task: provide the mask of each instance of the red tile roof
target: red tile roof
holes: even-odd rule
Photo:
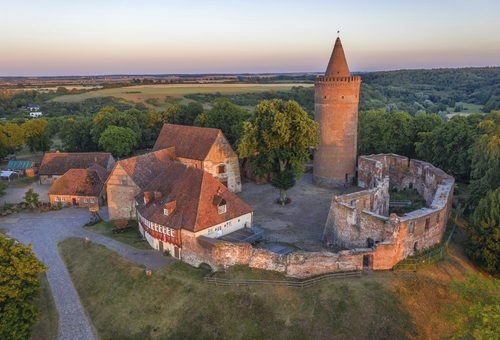
[[[175,158],[175,148],[169,148],[122,160],[117,162],[132,179],[139,188],[145,188],[148,184],[173,162]]]
[[[104,188],[104,184],[109,174],[102,166],[101,169],[71,169],[59,178],[54,181],[48,193],[50,195],[61,195],[84,196],[92,196],[99,197]]]
[[[211,148],[220,134],[222,134],[221,130],[217,129],[169,124],[164,124],[162,129],[153,148],[153,151],[169,147],[175,147],[176,153],[178,157],[187,158],[195,160],[204,160],[207,156]]]
[[[253,209],[231,192],[209,173],[194,167],[188,167],[175,161],[142,191],[135,198],[138,203],[137,209],[141,215],[150,221],[174,229],[184,229],[194,232],[202,230],[252,212]],[[158,191],[162,193],[161,197],[145,205],[143,199],[146,191]],[[219,215],[218,208],[214,203],[214,198],[218,194],[218,202],[225,201],[227,205],[227,212]],[[176,201],[176,209],[166,217],[163,211],[164,203]]]
[[[110,153],[102,152],[74,153],[56,152],[54,153],[45,153],[38,174],[41,175],[62,175],[71,169],[87,169],[96,163],[105,169],[112,170],[107,168],[111,160],[112,166],[115,162]]]

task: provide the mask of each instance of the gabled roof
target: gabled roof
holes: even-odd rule
[[[139,188],[145,188],[148,184],[171,164],[175,158],[175,148],[165,149],[118,161],[116,165],[120,165],[123,169],[132,179]]]
[[[340,39],[341,38],[337,38],[325,73],[325,77],[350,77],[350,73],[348,65],[345,56],[343,48]]]
[[[102,166],[100,170],[92,169],[71,169],[59,178],[54,181],[48,193],[50,195],[62,195],[85,196],[94,196],[99,197],[104,187],[104,183],[107,177],[103,178],[100,176],[106,173],[109,174]]]
[[[200,231],[251,212],[253,209],[231,192],[209,173],[194,167],[188,167],[175,161],[134,198],[139,204],[136,209],[148,220],[174,229],[184,229],[194,232]],[[156,191],[161,193],[161,197],[147,204],[143,203],[144,192]],[[218,214],[218,206],[214,204],[214,198],[217,194],[221,200],[226,202],[227,208],[226,213]],[[166,217],[163,211],[164,203],[176,201],[176,209]]]
[[[112,156],[110,153],[104,152],[84,152],[80,153],[76,152],[74,153],[57,152],[53,153],[45,153],[39,171],[39,175],[62,175],[71,169],[85,169],[90,167],[95,164],[97,164],[106,169]]]
[[[32,168],[35,164],[34,163],[36,162],[32,161],[9,161],[7,166],[6,169],[11,170],[24,170]]]
[[[207,156],[211,148],[220,134],[222,134],[221,130],[219,129],[169,124],[164,124],[162,129],[153,148],[153,151],[175,146],[176,154],[179,157],[197,160],[204,160]]]

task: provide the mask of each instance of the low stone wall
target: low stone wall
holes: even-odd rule
[[[285,273],[286,276],[296,278],[305,278],[322,274],[357,270],[361,270],[363,266],[363,255],[370,253],[374,249],[367,249],[364,251],[352,250],[335,253],[325,252],[296,252],[286,255],[282,255],[263,249],[256,249],[247,243],[232,243],[222,241],[212,246],[212,250],[201,254],[198,252],[183,252],[183,261],[197,267],[203,263],[210,265],[213,270],[223,270],[235,265],[247,265],[252,268],[275,271]],[[207,256],[209,252],[213,256]]]

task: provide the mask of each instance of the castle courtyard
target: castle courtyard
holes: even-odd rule
[[[322,239],[324,229],[333,196],[342,194],[344,190],[324,188],[314,185],[312,173],[304,173],[293,189],[287,191],[287,197],[291,198],[291,203],[283,206],[274,202],[279,196],[279,190],[268,184],[256,184],[247,180],[243,180],[243,191],[237,195],[254,209],[253,221],[255,226],[263,230],[267,241],[292,244],[304,251],[318,251],[325,248],[325,243]],[[344,193],[359,191],[357,187],[351,186]]]

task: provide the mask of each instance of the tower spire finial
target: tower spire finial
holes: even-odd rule
[[[340,31],[338,28],[337,33],[337,37],[339,38]]]

